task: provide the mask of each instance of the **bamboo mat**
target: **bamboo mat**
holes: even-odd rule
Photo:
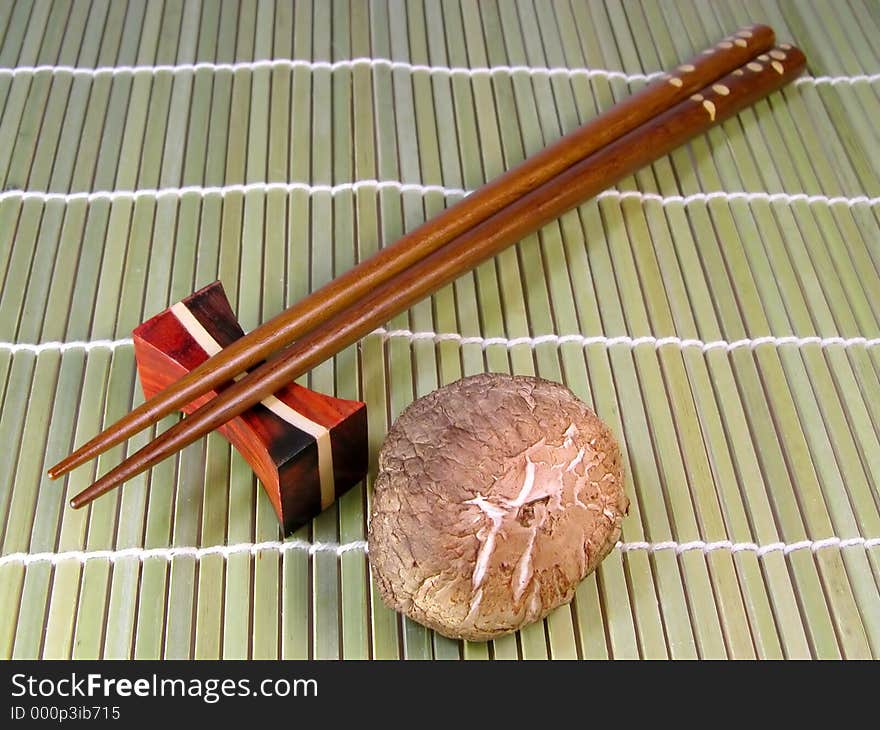
[[[471,0],[284,2],[18,0],[0,6],[0,657],[300,657],[391,658],[880,657],[880,116],[880,6],[873,0],[774,2]],[[221,279],[247,330],[643,83],[644,79],[752,21],[767,23],[808,54],[809,76],[643,171],[449,286],[302,379],[310,388],[368,402],[372,457],[391,422],[412,399],[467,374],[493,370],[538,375],[566,383],[612,425],[625,444],[631,509],[618,549],[579,588],[574,602],[515,635],[485,644],[448,641],[387,610],[371,584],[364,544],[372,477],[284,543],[271,507],[244,461],[216,433],[80,512],[67,509],[65,500],[121,458],[121,446],[58,484],[43,477],[45,468],[140,401],[129,331],[138,323],[214,279]]]

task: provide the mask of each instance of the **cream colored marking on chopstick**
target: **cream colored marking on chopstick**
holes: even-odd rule
[[[701,94],[697,93],[690,96],[690,100],[697,102],[701,102],[704,100],[704,96]]]
[[[702,55],[710,55],[714,53],[716,49],[712,48],[708,48],[702,51]]]
[[[678,77],[670,77],[667,82],[675,87],[679,88],[683,86],[683,81]]]
[[[750,62],[745,66],[750,70],[755,72],[759,72],[763,70],[762,64],[755,62]]]
[[[789,44],[787,43],[783,43],[779,45],[779,47],[785,50],[791,50],[792,48],[793,47]]]
[[[691,64],[683,64],[679,66],[678,67],[678,71],[679,70],[686,73],[692,72],[695,70],[695,66]]]
[[[774,49],[769,52],[769,55],[776,60],[784,60],[788,57],[785,53],[776,49]]]
[[[740,30],[735,34],[741,38],[749,38],[753,37],[753,33],[751,31],[745,30]]]
[[[738,38],[734,40],[734,44],[740,47],[745,48],[749,45],[747,43],[744,39],[740,38]]]
[[[150,559],[162,559],[170,561],[183,556],[199,560],[205,557],[217,555],[223,558],[243,554],[256,555],[264,551],[290,552],[299,551],[313,555],[326,552],[338,555],[356,551],[367,551],[367,541],[359,540],[345,543],[317,542],[292,539],[285,541],[267,541],[256,543],[238,543],[230,545],[214,545],[202,547],[182,546],[163,548],[132,547],[115,550],[73,550],[35,553],[15,552],[0,556],[0,567],[7,565],[57,564],[68,561],[84,563],[94,560],[120,561],[125,559],[143,561]],[[855,536],[846,538],[833,536],[816,540],[803,540],[793,543],[775,542],[763,544],[725,540],[708,541],[696,540],[686,542],[666,541],[653,543],[638,541],[616,543],[615,548],[622,552],[644,551],[648,552],[673,551],[678,554],[695,551],[706,553],[721,551],[755,553],[759,558],[778,551],[786,556],[792,553],[808,550],[814,553],[829,548],[847,549],[852,547],[867,549],[880,547],[880,537]]]
[[[725,49],[725,50],[733,48],[733,44],[729,41],[722,41],[717,44],[717,48]]]
[[[766,53],[758,55],[757,57],[759,61],[761,61],[765,62],[770,60],[770,58]]]
[[[309,419],[272,395],[261,400],[261,404],[283,420],[315,438],[318,452],[318,467],[322,509],[326,509],[335,500],[335,484],[333,470],[332,445],[329,429]],[[171,311],[188,333],[210,357],[222,351],[221,346],[182,302],[178,302],[171,307]],[[234,379],[239,380],[245,374],[241,374]]]
[[[743,70],[741,68],[737,68],[731,73],[736,76],[743,76],[744,74]]]
[[[726,96],[730,94],[730,89],[726,86],[720,83],[716,83],[710,88],[717,93],[722,96]]]
[[[773,69],[777,71],[780,75],[784,75],[784,67],[779,61],[773,60],[770,64]]]
[[[709,114],[711,122],[715,120],[716,113],[716,109],[715,104],[709,100],[705,100],[701,103],[703,107]]]

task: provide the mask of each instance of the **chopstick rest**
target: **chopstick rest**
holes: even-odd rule
[[[365,477],[368,465],[366,405],[361,402],[336,398],[316,392],[293,382],[229,421],[218,429],[241,454],[257,475],[275,511],[285,536],[309,521]],[[214,282],[139,325],[132,333],[139,378],[146,398],[150,397],[244,335],[233,313],[221,283]],[[187,415],[218,395],[213,390],[181,408]]]

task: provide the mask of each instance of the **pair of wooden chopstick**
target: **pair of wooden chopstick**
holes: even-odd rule
[[[805,68],[805,58],[798,49],[785,45],[771,50],[775,36],[769,27],[757,25],[737,32],[688,61],[492,182],[247,335],[117,422],[49,470],[50,477],[56,478],[259,363],[289,344],[284,353],[262,364],[184,420],[176,424],[71,500],[72,507],[81,507],[221,425],[478,264],[630,174],[792,80]]]

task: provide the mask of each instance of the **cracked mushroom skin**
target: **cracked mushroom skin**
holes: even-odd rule
[[[628,508],[619,447],[607,426],[563,385],[536,378],[485,373],[458,381],[415,401],[401,415],[388,434],[379,454],[379,470],[373,495],[368,545],[372,574],[387,605],[448,637],[486,641],[540,619],[558,606],[571,601],[578,583],[598,566],[619,539],[622,519]]]

